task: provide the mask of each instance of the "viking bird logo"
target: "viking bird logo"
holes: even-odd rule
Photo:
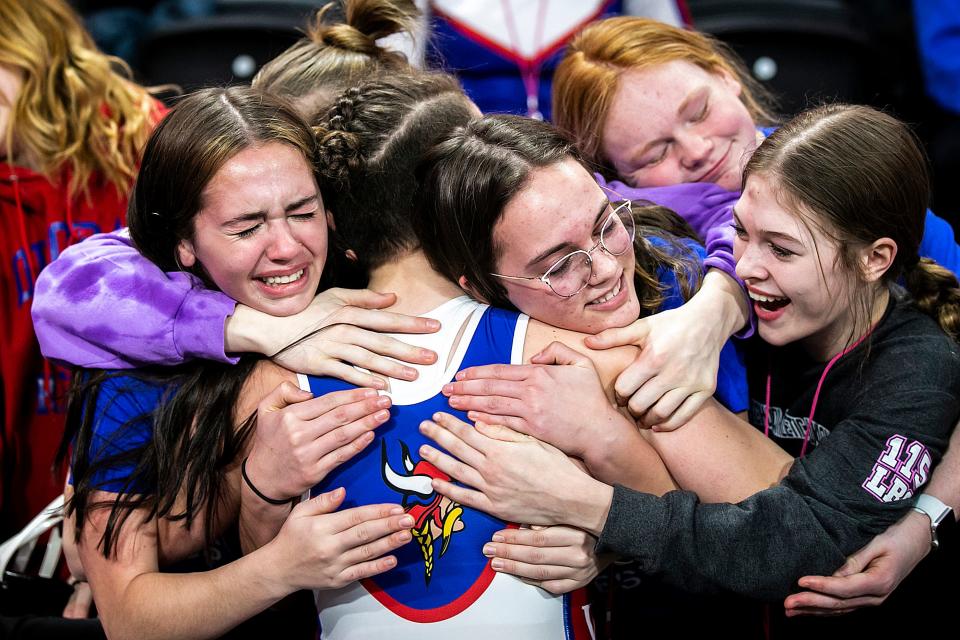
[[[412,532],[418,543],[424,559],[425,583],[429,586],[434,566],[434,550],[436,542],[440,542],[439,558],[446,553],[453,533],[463,530],[465,526],[461,519],[464,510],[459,504],[444,496],[437,494],[432,488],[431,482],[434,478],[449,480],[451,479],[427,461],[422,460],[414,464],[406,444],[400,441],[404,473],[398,473],[392,469],[388,461],[386,440],[382,440],[382,471],[384,480],[387,486],[403,495],[402,504],[406,512],[414,517],[415,523]]]

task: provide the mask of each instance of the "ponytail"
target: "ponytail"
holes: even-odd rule
[[[253,86],[270,93],[294,99],[303,115],[310,119],[327,107],[329,100],[348,87],[353,86],[383,71],[410,72],[405,54],[382,47],[377,41],[392,34],[414,32],[420,13],[412,0],[345,0],[343,16],[335,16],[336,3],[328,3],[314,15],[303,38],[265,65],[252,80]]]
[[[955,274],[928,258],[921,258],[917,263],[906,269],[904,275],[906,287],[919,309],[936,320],[944,332],[956,341],[960,341],[960,285]]]

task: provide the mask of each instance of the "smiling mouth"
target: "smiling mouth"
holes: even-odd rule
[[[297,281],[302,278],[305,272],[304,268],[299,270],[298,272],[283,276],[272,276],[256,278],[269,286],[278,286],[292,283]]]
[[[726,166],[726,161],[732,149],[733,143],[731,142],[728,148],[717,162],[712,166],[710,170],[700,177],[696,182],[711,182],[715,180]]]
[[[609,301],[619,294],[623,286],[622,275],[617,281],[612,290],[606,294],[589,302],[588,305],[599,305]]]
[[[787,297],[764,295],[749,291],[747,292],[751,300],[755,302],[758,306],[768,311],[774,311],[783,308],[792,301]]]

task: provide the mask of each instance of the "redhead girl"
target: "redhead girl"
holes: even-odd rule
[[[471,428],[441,415],[422,429],[459,460],[425,446],[420,454],[467,487],[434,480],[433,487],[455,500],[510,519],[519,513],[539,524],[568,523],[599,535],[600,548],[636,558],[647,573],[658,573],[693,590],[723,589],[772,601],[785,597],[804,573],[833,571],[851,553],[909,511],[943,453],[959,414],[958,284],[951,273],[918,255],[928,189],[925,162],[910,131],[901,123],[869,108],[836,106],[806,112],[767,139],[747,164],[745,193],[736,206],[737,268],[757,306],[759,336],[752,339],[748,370],[751,386],[751,423],[798,457],[784,477],[769,478],[774,486],[735,504],[702,504],[689,492],[672,492],[660,498],[589,479],[554,449],[500,428]],[[550,421],[558,439],[578,425]],[[684,431],[653,435],[655,447]],[[669,467],[682,486],[687,470]],[[911,299],[895,284],[902,275]],[[553,431],[542,429],[536,434],[551,439]],[[511,557],[504,547],[497,555]]]

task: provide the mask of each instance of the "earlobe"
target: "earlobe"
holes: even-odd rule
[[[875,241],[865,248],[862,254],[862,265],[864,278],[869,282],[879,281],[889,269],[896,257],[898,250],[896,242],[890,238],[884,237]]]
[[[479,296],[465,276],[460,276],[457,281],[458,285],[467,293],[473,298],[482,302],[483,300],[481,296]]]
[[[178,262],[181,267],[193,267],[197,261],[195,251],[192,242],[189,240],[183,239],[178,245],[176,251],[176,257]]]
[[[344,254],[347,260],[354,262],[358,261],[357,255],[353,249],[347,249]]]

